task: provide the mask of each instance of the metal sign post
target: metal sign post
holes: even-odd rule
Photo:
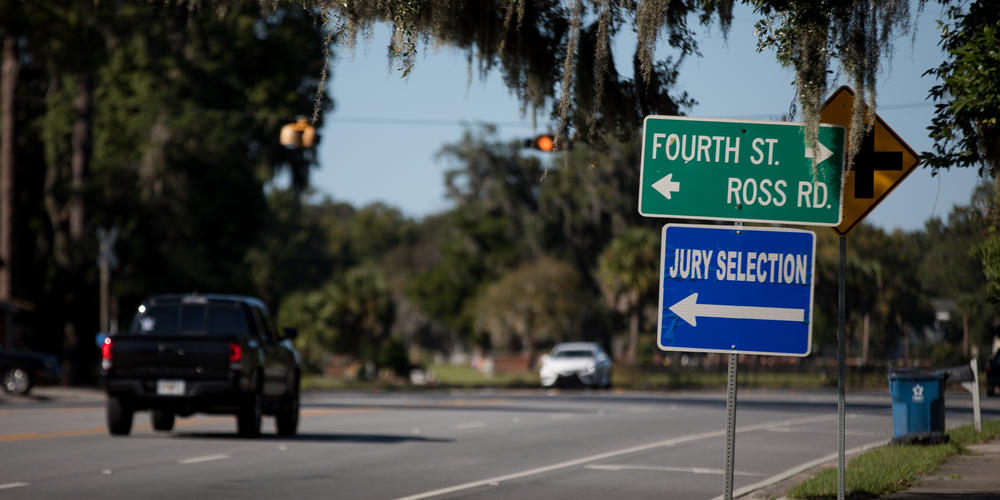
[[[735,432],[738,372],[738,354],[732,353],[728,356],[727,379],[727,392],[726,415],[727,429],[724,486],[724,500],[733,500],[733,488],[735,453]],[[735,223],[738,228],[742,227],[742,222]]]
[[[728,356],[727,395],[727,408],[726,412],[727,424],[726,453],[724,491],[724,500],[732,500],[733,494],[734,460],[737,387],[738,354],[733,353]]]
[[[845,406],[845,316],[846,312],[845,299],[846,239],[846,235],[839,238],[838,319],[838,444],[838,500],[845,500],[845,495]]]

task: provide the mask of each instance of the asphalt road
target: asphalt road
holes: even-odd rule
[[[233,417],[200,416],[179,420],[173,433],[153,432],[146,413],[138,413],[131,437],[111,438],[104,428],[103,396],[95,392],[80,397],[0,398],[0,498],[131,498],[336,498],[340,499],[443,498],[565,498],[584,499],[649,498],[710,499],[722,494],[725,440],[725,393],[622,393],[598,391],[500,391],[496,392],[312,393],[305,395],[299,436],[288,438],[275,437],[273,419],[265,419],[264,435],[257,439],[238,438]],[[741,392],[738,398],[735,489],[740,490],[835,456],[837,413],[835,392]],[[887,394],[849,394],[847,410],[847,449],[865,447],[892,437],[891,411]],[[948,393],[948,425],[971,421],[970,396]],[[987,399],[986,417],[1000,418],[1000,403]]]

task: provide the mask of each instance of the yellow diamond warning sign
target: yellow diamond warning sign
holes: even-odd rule
[[[868,119],[874,122],[872,129],[865,135],[858,153],[847,170],[843,186],[842,217],[841,225],[832,228],[842,236],[846,235],[906,177],[918,164],[917,154],[876,114],[872,113]],[[821,113],[821,122],[844,126],[850,138],[850,124],[855,93],[848,87],[843,85],[829,97]]]

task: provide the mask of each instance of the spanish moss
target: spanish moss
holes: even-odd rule
[[[908,32],[910,28],[909,2],[905,0],[886,0],[875,2],[867,0],[854,0],[847,2],[825,0],[814,2],[761,1],[757,5],[757,12],[765,17],[757,23],[758,49],[773,48],[780,63],[794,68],[800,106],[805,124],[807,147],[815,145],[823,102],[827,96],[832,59],[837,59],[843,73],[855,92],[848,142],[848,157],[853,158],[858,152],[864,136],[872,127],[871,115],[876,111],[876,82],[883,55],[891,56],[892,38],[898,34]]]
[[[561,89],[559,105],[559,124],[554,146],[554,150],[560,150],[568,132],[569,115],[571,106],[571,90],[573,79],[576,51],[580,33],[580,26],[583,7],[582,0],[575,0],[574,6],[570,20],[569,38],[563,65],[563,72],[561,80]]]

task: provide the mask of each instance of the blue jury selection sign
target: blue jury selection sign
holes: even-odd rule
[[[664,226],[661,242],[662,262],[659,307],[658,345],[662,350],[794,356],[806,356],[810,352],[812,315],[815,237],[812,231],[781,228],[668,224]]]

